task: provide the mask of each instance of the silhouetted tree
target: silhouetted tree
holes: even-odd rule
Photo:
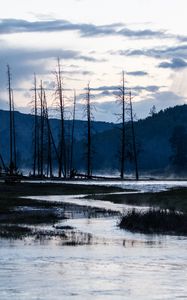
[[[9,174],[12,175],[16,172],[16,145],[15,128],[15,121],[14,114],[15,116],[14,110],[14,106],[13,91],[11,87],[11,79],[10,68],[8,64],[7,66],[8,84],[9,105],[9,120],[10,124],[9,129],[10,147],[10,151],[9,170]]]
[[[121,179],[124,179],[125,165],[125,148],[126,130],[126,126],[125,121],[126,123],[125,117],[126,105],[126,101],[125,96],[126,98],[125,91],[125,74],[123,70],[122,75],[122,83],[120,89],[119,87],[118,101],[119,102],[121,107],[121,111],[119,115],[119,119],[121,122],[120,126],[121,124],[120,130],[121,128],[120,141],[121,142],[120,149],[120,175]]]
[[[40,102],[40,174],[42,178],[44,174],[44,95],[43,84],[41,80],[40,88],[40,92],[39,96]]]
[[[74,95],[73,110],[72,126],[71,135],[71,148],[70,152],[71,150],[70,163],[70,176],[74,174],[73,173],[74,165],[73,167],[74,161],[74,136],[75,126],[75,122],[76,106],[76,91],[74,91]]]
[[[36,75],[34,75],[34,151],[33,168],[33,176],[37,175],[36,174],[36,170],[38,173],[39,176],[39,143],[38,120],[38,103],[37,90],[37,86]]]
[[[131,90],[129,94],[130,108],[130,120],[131,124],[132,140],[133,156],[134,163],[135,167],[135,170],[136,180],[140,179],[139,178],[138,165],[137,154],[137,150],[136,139],[134,125],[134,120],[132,104],[132,101]]]
[[[86,145],[87,147],[86,152],[87,170],[87,178],[91,178],[92,174],[92,159],[91,150],[92,146],[91,131],[91,111],[90,94],[90,86],[89,83],[87,87],[86,98],[86,105],[85,109],[87,121],[87,141]]]
[[[153,105],[150,110],[149,114],[150,116],[154,116],[157,112],[156,107],[157,106]]]
[[[60,179],[62,175],[63,172],[64,178],[68,177],[67,176],[67,170],[66,151],[65,135],[64,116],[64,105],[63,86],[62,72],[61,69],[60,60],[58,57],[58,62],[56,74],[57,85],[57,89],[56,91],[59,103],[60,111],[60,129],[59,148],[59,164],[58,175]]]

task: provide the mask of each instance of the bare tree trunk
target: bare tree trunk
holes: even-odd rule
[[[86,102],[87,100],[86,106],[87,122],[87,177],[90,178],[91,178],[92,173],[91,166],[91,115],[90,98],[90,87],[88,83],[87,91],[87,95]]]
[[[44,140],[44,122],[43,105],[43,87],[42,82],[41,80],[40,93],[40,174],[42,178],[44,174],[43,173],[43,157],[44,159],[43,155],[44,145],[43,146]]]
[[[124,179],[125,161],[125,83],[124,70],[122,73],[122,87],[120,89],[121,93],[120,98],[121,98],[122,110],[121,117],[122,115],[122,122],[121,127],[122,125],[121,131],[122,129],[121,138],[121,161],[120,159],[121,168],[120,175],[121,179]]]
[[[72,125],[71,140],[71,150],[70,165],[70,174],[73,170],[73,166],[74,150],[74,136],[75,122],[76,106],[76,91],[74,91],[74,98],[73,113]]]
[[[12,127],[13,129],[12,111],[12,98],[11,85],[11,81],[10,68],[8,64],[7,67],[8,81],[8,85],[9,101],[9,118],[10,118],[9,122],[10,122],[9,126],[9,130],[10,146],[10,150],[9,167],[10,175],[14,174],[13,173],[14,166],[13,161],[13,132]]]
[[[51,133],[49,121],[48,110],[46,97],[45,90],[44,93],[44,115],[47,125],[47,138],[48,142],[47,153],[47,178],[49,174],[51,179],[53,176],[52,159],[52,150],[51,143],[52,145],[51,137]]]
[[[38,140],[38,124],[37,107],[37,88],[36,77],[34,74],[34,153],[33,170],[33,174],[35,177],[36,173],[37,157],[37,151],[39,147]],[[39,163],[38,165],[38,175],[39,173]],[[39,160],[39,157],[38,158]]]
[[[12,118],[13,134],[13,146],[14,152],[13,150],[14,156],[14,168],[16,172],[17,169],[17,156],[16,141],[16,135],[15,120],[15,113],[14,106],[14,102],[13,89],[12,91]]]
[[[130,109],[131,123],[132,137],[133,149],[133,153],[135,166],[135,170],[136,180],[140,179],[139,178],[138,166],[137,155],[136,143],[136,139],[134,125],[133,113],[132,104],[132,99],[131,90],[129,95],[130,99]]]
[[[6,173],[7,171],[7,167],[5,165],[2,155],[0,153],[0,160],[3,168]]]
[[[66,152],[65,136],[64,117],[64,103],[62,87],[63,86],[62,82],[61,71],[60,63],[60,59],[58,57],[58,70],[56,76],[57,74],[57,88],[59,100],[60,108],[60,114],[61,120],[60,133],[59,152],[59,166],[58,175],[60,179],[62,175],[63,172],[64,178],[68,177],[67,176],[67,171]]]

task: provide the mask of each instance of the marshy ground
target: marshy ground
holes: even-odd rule
[[[91,196],[96,200],[110,201],[114,203],[123,203],[132,206],[147,206],[152,207],[148,210],[144,211],[134,209],[124,212],[119,223],[119,228],[129,230],[133,232],[137,232],[147,234],[162,234],[183,235],[187,236],[187,188],[175,188],[173,189],[156,193],[146,193],[124,194],[109,194],[97,195]],[[88,194],[87,199],[91,198]]]
[[[148,206],[155,208],[146,212],[133,210],[126,212],[121,217],[120,227],[134,232],[149,233],[157,233],[182,235],[187,235],[187,188],[177,188],[163,192],[153,193],[125,193],[124,189],[108,186],[61,183],[30,183],[25,182],[21,183],[9,184],[0,183],[0,237],[5,238],[23,238],[27,237],[40,238],[50,238],[57,237],[63,240],[67,244],[88,244],[92,242],[93,238],[90,234],[79,232],[74,228],[68,228],[65,226],[58,226],[58,223],[68,218],[93,218],[121,215],[119,212],[102,208],[93,207],[68,203],[32,199],[32,196],[67,195],[85,195],[86,199],[109,201],[115,203],[127,204],[131,206]],[[31,199],[27,199],[28,195]]]
[[[23,238],[27,237],[42,238],[47,238],[58,237],[64,240],[66,244],[86,244],[91,242],[91,235],[76,231],[76,229],[56,225],[61,221],[70,218],[82,217],[87,218],[116,215],[117,213],[111,210],[84,206],[68,203],[61,203],[53,201],[43,201],[25,198],[28,197],[50,195],[77,195],[85,194],[106,193],[121,191],[119,188],[85,185],[60,184],[54,183],[18,183],[10,184],[0,183],[0,237],[5,238]]]
[[[171,189],[166,191],[154,193],[128,193],[130,194],[122,193],[115,193],[99,195],[86,196],[87,199],[93,199],[97,200],[110,201],[114,203],[122,203],[134,206],[148,206],[155,207],[163,209],[175,210],[180,211],[184,213],[187,213],[187,188],[173,188]]]

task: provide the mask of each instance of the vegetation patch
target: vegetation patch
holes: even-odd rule
[[[171,211],[163,209],[150,209],[147,211],[140,211],[133,209],[124,214],[121,219],[119,225],[120,228],[129,230],[134,232],[138,232],[148,234],[160,234],[187,235],[187,214],[174,211]]]
[[[154,193],[134,193],[126,194],[122,192],[123,193],[99,194],[91,196],[86,196],[87,199],[91,199],[91,198],[95,200],[110,201],[114,203],[123,203],[129,205],[139,206],[143,206],[158,207],[162,209],[166,209],[184,212],[185,213],[187,213],[187,188],[183,187],[185,188],[174,188],[166,191]]]
[[[63,218],[63,216],[58,214],[57,212],[51,209],[47,209],[43,210],[39,210],[37,211],[33,210],[28,211],[28,210],[15,211],[11,211],[8,213],[0,216],[0,225],[1,223],[18,224],[34,224],[52,224]]]
[[[30,228],[18,225],[1,225],[0,228],[0,237],[2,238],[17,239],[21,239],[29,236],[33,236],[33,232]]]

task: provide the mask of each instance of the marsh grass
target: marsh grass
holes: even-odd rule
[[[0,228],[0,234],[1,238],[12,239],[19,239],[32,238],[36,241],[48,241],[52,239],[56,239],[64,245],[70,246],[85,245],[89,245],[93,243],[94,243],[94,241],[92,235],[88,233],[84,233],[77,231],[72,230],[65,228],[65,225],[63,230],[54,230],[40,229],[38,230],[35,228],[24,226],[19,225],[15,225],[9,224],[11,225],[1,225]]]
[[[133,209],[124,214],[121,219],[119,225],[120,228],[129,230],[134,232],[138,232],[148,234],[166,234],[183,235],[187,235],[187,214],[175,211],[171,211],[166,209],[156,209],[152,208],[147,211],[141,211]]]
[[[32,229],[30,229],[30,228],[18,225],[10,225],[4,224],[0,226],[0,236],[1,238],[16,239],[21,239],[26,237],[34,235],[33,234]]]

